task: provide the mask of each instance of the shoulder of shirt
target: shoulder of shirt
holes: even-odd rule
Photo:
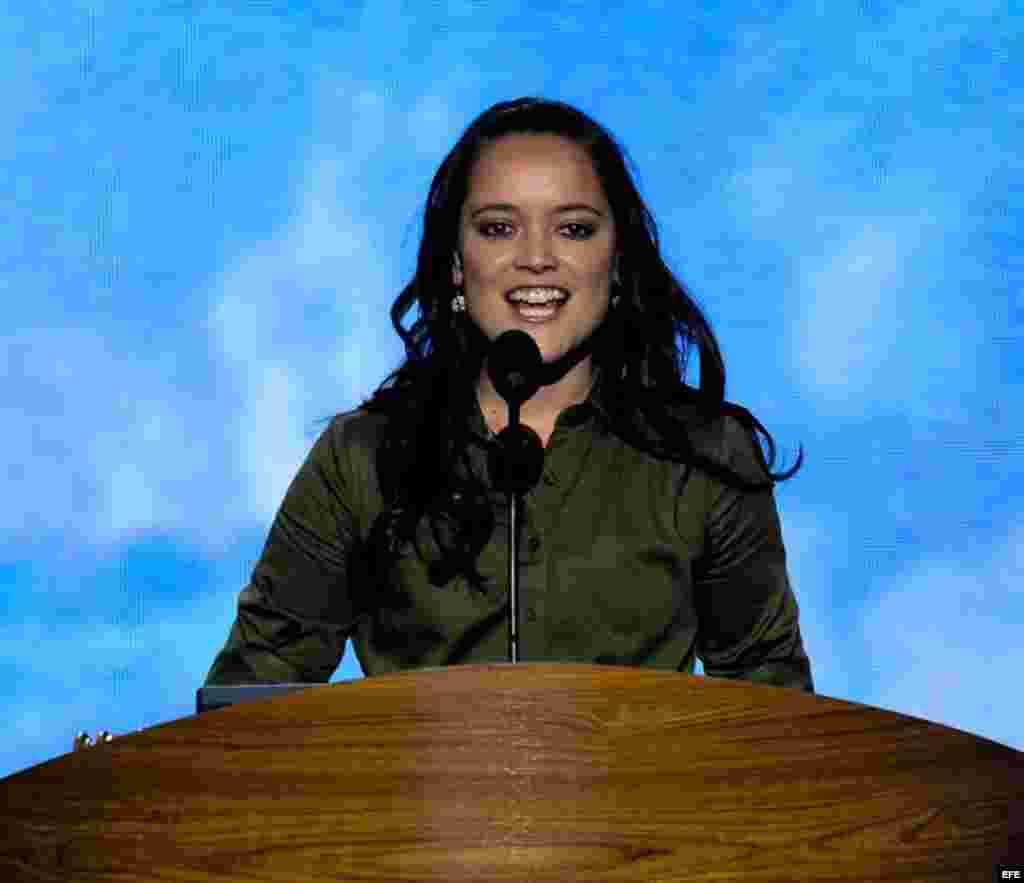
[[[374,442],[379,438],[382,431],[387,424],[388,419],[386,414],[377,412],[371,412],[361,408],[357,408],[336,414],[331,420],[326,431],[351,443]]]
[[[763,457],[756,434],[747,428],[734,413],[738,411],[750,415],[747,409],[735,403],[725,402],[726,410],[709,420],[700,411],[695,400],[689,400],[684,395],[668,405],[668,410],[675,420],[684,422],[691,446],[699,454],[737,473],[747,481],[760,483],[767,479],[765,469],[758,460]]]
[[[388,420],[385,414],[357,408],[336,414],[322,431],[315,444],[325,455],[339,463],[346,462],[350,464],[350,468],[363,469],[369,466],[380,446]]]

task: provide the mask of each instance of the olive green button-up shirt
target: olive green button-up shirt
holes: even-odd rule
[[[680,494],[678,484],[686,467],[649,456],[611,434],[598,388],[582,403],[563,410],[546,447],[542,480],[522,498],[519,582],[519,660],[648,666],[692,674],[699,655],[706,674],[814,691],[810,663],[803,646],[773,490],[752,493],[731,489],[695,466]],[[385,506],[376,478],[374,457],[386,416],[351,410],[334,418],[318,438],[286,492],[248,585],[239,594],[236,621],[204,684],[328,682],[350,641],[366,676],[407,669],[508,660],[507,502],[504,495],[487,485],[495,513],[495,528],[476,565],[493,588],[481,594],[460,575],[441,588],[430,584],[426,565],[411,548],[400,552],[367,604],[367,543],[372,523]],[[764,480],[749,436],[736,419],[725,415],[694,435],[701,449],[753,481]],[[469,448],[474,473],[488,481],[485,452]],[[478,406],[470,426],[481,439],[490,435]],[[437,551],[424,519],[418,533],[423,547]]]

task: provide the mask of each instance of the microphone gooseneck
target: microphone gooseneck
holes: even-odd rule
[[[499,434],[489,456],[489,470],[494,488],[506,492],[509,506],[508,536],[509,622],[508,637],[509,659],[513,664],[519,661],[519,628],[520,612],[517,571],[518,564],[519,496],[537,484],[543,468],[543,444],[535,431],[520,422],[520,406],[539,389],[542,357],[535,341],[525,332],[514,329],[502,333],[491,346],[487,360],[487,369],[495,389],[507,403],[509,414],[508,424]]]

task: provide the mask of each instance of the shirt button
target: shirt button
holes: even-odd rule
[[[531,537],[528,542],[528,546],[531,553],[536,553],[539,549],[541,545],[541,540],[537,537]]]
[[[545,472],[543,478],[544,482],[549,486],[554,486],[558,484],[557,476],[554,474],[549,472]]]
[[[532,607],[527,610],[527,620],[530,622],[535,622],[537,617],[535,611]]]

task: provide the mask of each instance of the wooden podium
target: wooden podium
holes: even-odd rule
[[[277,699],[253,701],[170,722],[49,761],[0,780],[0,880],[7,881],[494,881],[859,881],[991,881],[998,862],[1024,861],[1024,752],[955,729],[866,706],[775,687],[634,668],[569,664],[493,664],[431,669],[312,687]]]

